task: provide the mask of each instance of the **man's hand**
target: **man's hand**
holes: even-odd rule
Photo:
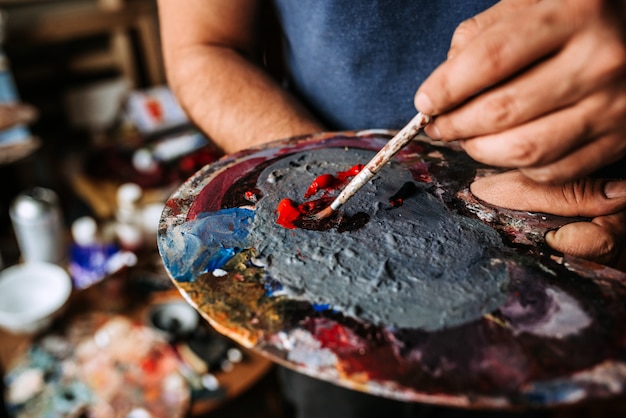
[[[623,1],[594,0],[505,0],[492,8],[460,25],[454,36],[448,59],[425,81],[416,94],[415,105],[421,112],[438,116],[425,132],[435,139],[460,140],[470,156],[486,164],[517,168],[528,177],[542,183],[561,183],[579,178],[626,156],[626,6]]]
[[[613,265],[624,251],[626,239],[626,186],[624,182],[592,179],[585,176],[624,157],[626,152],[626,5],[623,1],[597,0],[503,0],[495,6],[460,25],[453,36],[448,59],[425,81],[416,94],[415,105],[422,112],[437,116],[425,132],[435,139],[458,140],[470,156],[486,164],[515,168],[520,170],[479,180],[470,188],[478,197],[492,204],[513,209],[545,212],[559,215],[592,217],[592,221],[569,224],[546,235],[546,242],[558,251]]]
[[[588,259],[611,266],[619,266],[620,259],[624,264],[626,236],[626,200],[626,181],[589,178],[585,178],[563,185],[547,185],[537,184],[516,170],[485,177],[474,182],[471,186],[472,193],[484,201],[506,208],[527,211],[544,212],[564,216],[579,216],[592,218],[590,222],[577,222],[568,224],[555,231],[550,232],[545,236],[547,244],[558,251]],[[626,267],[623,263],[620,268]]]

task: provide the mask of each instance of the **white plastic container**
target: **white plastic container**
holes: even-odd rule
[[[68,273],[60,266],[49,263],[25,263],[12,266],[0,272],[0,327],[17,334],[26,334],[38,332],[50,324],[54,317],[66,303],[72,291],[72,284]]]

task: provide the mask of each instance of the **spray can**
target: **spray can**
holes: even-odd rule
[[[65,257],[65,248],[61,212],[58,197],[54,191],[40,186],[20,193],[13,201],[10,208],[10,216],[21,254],[24,262],[49,262],[58,264],[62,262]]]

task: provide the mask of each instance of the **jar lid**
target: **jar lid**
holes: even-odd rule
[[[11,216],[21,219],[35,219],[40,217],[52,209],[58,207],[58,198],[55,192],[49,189],[41,187],[36,187],[21,193],[14,199],[14,200],[10,210],[11,212]]]

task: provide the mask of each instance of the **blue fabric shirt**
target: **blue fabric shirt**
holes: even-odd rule
[[[459,23],[495,4],[493,0],[274,0],[285,38],[286,65],[290,74],[290,89],[332,130],[345,130],[379,128],[398,129],[407,123],[415,113],[413,98],[416,90],[424,79],[445,59],[454,30]]]

